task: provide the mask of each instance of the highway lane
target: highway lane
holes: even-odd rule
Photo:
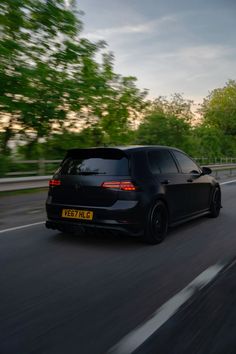
[[[43,189],[39,189],[34,192],[22,194],[2,196],[0,192],[0,231],[9,228],[22,225],[29,224],[45,220],[46,216],[45,211],[45,202],[47,194],[47,188]],[[229,175],[229,172],[225,171],[219,172],[220,181],[227,181],[235,179],[235,175]]]
[[[37,354],[74,354],[103,354],[125,335],[142,322],[161,305],[205,269],[223,258],[233,257],[236,253],[236,183],[222,186],[223,194],[223,208],[221,216],[216,219],[201,218],[172,230],[163,244],[152,247],[145,245],[137,240],[131,238],[103,235],[74,237],[61,234],[55,231],[47,230],[41,225],[25,229],[0,234],[0,354],[32,353]]]
[[[40,221],[45,220],[46,216],[45,211],[45,204],[47,193],[47,189],[39,189],[32,193],[28,193],[16,195],[10,195],[0,196],[0,231],[5,229],[27,224],[34,223]]]

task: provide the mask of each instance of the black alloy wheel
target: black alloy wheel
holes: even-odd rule
[[[147,225],[145,236],[145,241],[150,244],[157,244],[163,241],[167,233],[168,227],[168,213],[167,209],[165,205],[162,201],[157,201],[153,207],[152,207],[150,212],[149,215]]]
[[[219,216],[221,207],[221,193],[219,188],[217,187],[213,190],[212,198],[210,206],[210,217],[215,218]]]

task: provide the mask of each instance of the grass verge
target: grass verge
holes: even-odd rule
[[[4,191],[0,192],[0,197],[11,196],[13,196],[25,194],[30,194],[43,192],[47,192],[48,188],[46,187],[42,187],[44,188],[37,188],[27,189],[11,191]]]

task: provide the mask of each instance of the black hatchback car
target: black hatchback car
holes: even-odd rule
[[[162,241],[167,233],[168,227],[205,214],[215,217],[219,215],[221,204],[221,192],[219,184],[214,177],[210,176],[211,170],[206,167],[200,168],[195,161],[183,152],[176,148],[161,146],[131,146],[127,147],[75,149],[69,150],[60,166],[49,183],[49,190],[46,205],[48,219],[46,223],[46,227],[67,232],[71,232],[89,229],[106,229],[114,231],[123,232],[136,236],[143,236],[147,242],[154,244]]]

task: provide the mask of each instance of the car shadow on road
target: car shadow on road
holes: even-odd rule
[[[114,234],[109,232],[105,232],[93,231],[94,232],[76,233],[65,233],[59,232],[53,235],[50,239],[51,242],[63,244],[67,245],[91,247],[112,248],[132,249],[136,250],[145,246],[149,246],[139,237],[134,237],[126,235],[120,233]]]
[[[204,231],[220,220],[224,216],[222,212],[219,217],[220,218],[211,218],[207,215],[200,216],[177,225],[169,228],[168,234],[167,237],[172,237],[179,234],[193,231],[194,233],[199,232],[203,227]]]
[[[153,247],[157,248],[160,247],[160,244],[154,245],[147,244],[141,237],[135,237],[129,236],[125,234],[119,233],[114,233],[107,231],[102,232],[98,230],[96,231],[92,230],[92,231],[77,233],[63,233],[59,231],[50,238],[50,242],[58,243],[60,244],[77,246],[90,247],[111,248],[133,250],[141,249],[147,247]],[[167,243],[175,241],[177,242],[179,237],[181,239],[183,235],[189,232],[193,232],[196,233],[197,229],[201,230],[207,225],[208,227],[218,219],[211,219],[206,216],[202,216],[202,217],[194,219],[170,228],[167,236],[163,243],[161,243],[162,247]],[[221,213],[221,217],[223,216]]]

